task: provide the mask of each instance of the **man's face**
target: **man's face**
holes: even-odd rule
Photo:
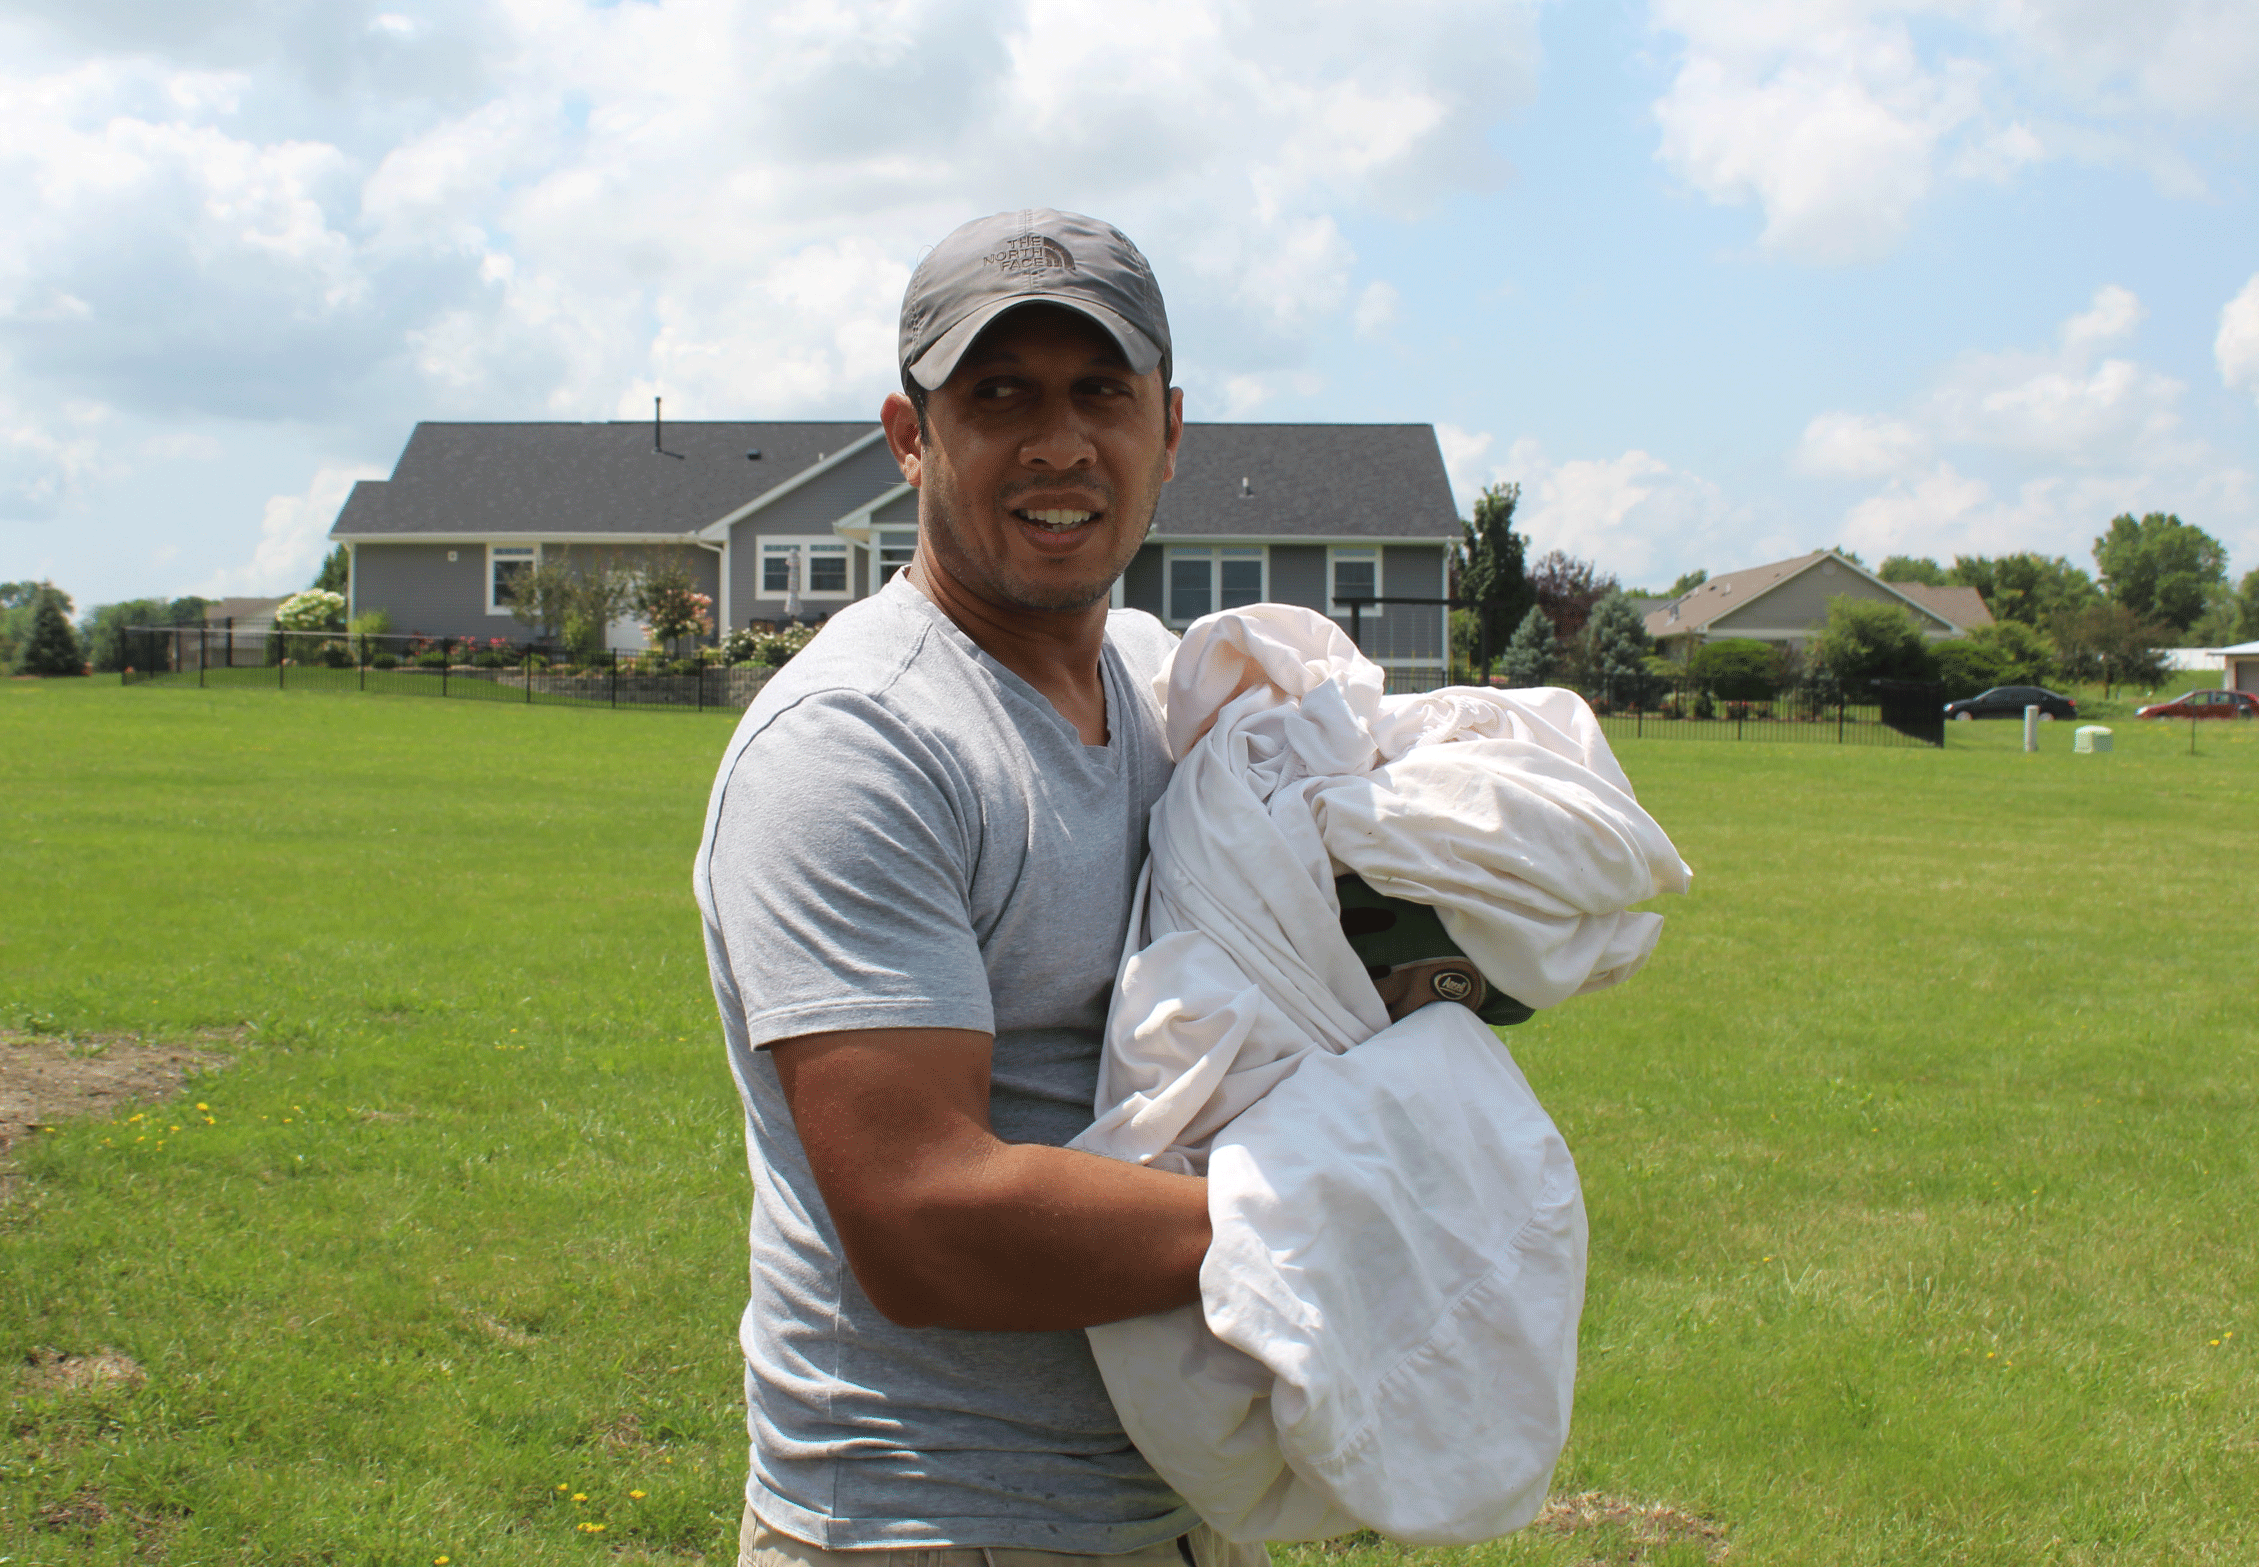
[[[1171,479],[1181,426],[1181,395],[1167,390],[1158,371],[1133,376],[1112,337],[1086,317],[1061,307],[1033,305],[1010,312],[984,332],[962,358],[948,382],[929,396],[925,429],[904,396],[890,396],[881,417],[905,477],[920,488],[921,548],[958,586],[999,609],[1077,611],[1102,601],[1145,537],[1164,483]]]

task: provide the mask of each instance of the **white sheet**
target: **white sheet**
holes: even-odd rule
[[[1097,1361],[1133,1441],[1206,1520],[1234,1540],[1319,1538],[1363,1525],[1414,1543],[1463,1543],[1507,1533],[1533,1517],[1566,1434],[1584,1270],[1583,1206],[1567,1149],[1495,1034],[1460,1006],[1434,1005],[1393,1026],[1339,925],[1333,878],[1353,870],[1377,890],[1437,906],[1448,932],[1498,986],[1536,1008],[1628,978],[1652,952],[1661,921],[1628,905],[1687,885],[1689,870],[1632,793],[1583,701],[1567,691],[1457,690],[1384,698],[1381,675],[1324,616],[1262,604],[1197,622],[1158,681],[1178,773],[1152,818],[1152,852],[1109,1023],[1095,1122],[1075,1147],[1207,1175],[1214,1232],[1199,1306],[1090,1330]]]

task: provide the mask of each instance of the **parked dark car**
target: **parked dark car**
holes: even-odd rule
[[[2020,718],[2026,706],[2038,705],[2042,720],[2074,719],[2078,716],[2074,699],[2038,687],[2026,686],[2004,686],[1989,690],[1972,697],[1944,704],[1946,718],[1965,721],[1980,718]]]
[[[2218,719],[2259,717],[2259,698],[2241,690],[2209,689],[2191,691],[2166,702],[2147,705],[2137,710],[2137,718],[2167,718]]]

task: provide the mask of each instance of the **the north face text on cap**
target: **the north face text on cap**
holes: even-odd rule
[[[1008,241],[997,250],[984,256],[983,262],[1009,275],[1038,276],[1047,271],[1075,272],[1076,268],[1073,259],[1063,246],[1049,237],[1037,234],[1022,234]]]

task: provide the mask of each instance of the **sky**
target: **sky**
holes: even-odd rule
[[[283,593],[307,583],[350,484],[387,473],[417,419],[647,419],[656,394],[677,419],[870,418],[894,382],[894,322],[910,267],[957,222],[1009,207],[1055,205],[1112,220],[1148,253],[1165,290],[1191,419],[1433,423],[1463,507],[1485,483],[1519,482],[1523,532],[1642,587],[1839,544],[1867,558],[2036,550],[2084,564],[2112,515],[2170,510],[2223,540],[2236,576],[2259,566],[2259,11],[2249,0],[1394,0],[869,0],[0,0],[0,579],[51,578],[84,606],[142,595]]]

